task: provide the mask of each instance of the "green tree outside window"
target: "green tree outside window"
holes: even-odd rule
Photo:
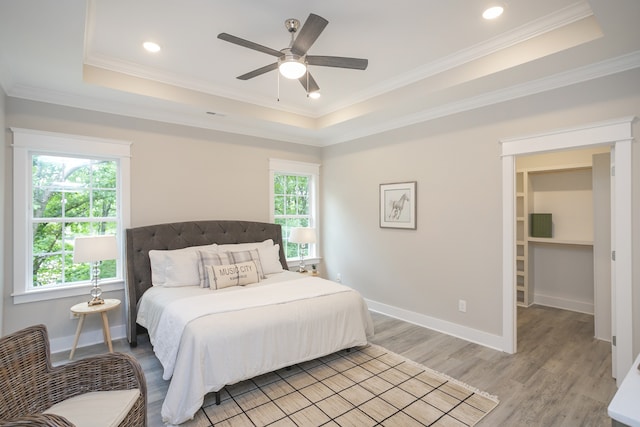
[[[90,280],[90,263],[78,264],[73,263],[73,246],[75,237],[79,236],[109,234],[117,234],[118,200],[117,196],[118,163],[114,160],[105,160],[33,154],[32,159],[32,224],[33,240],[32,255],[33,277],[32,286],[40,288]],[[104,261],[100,268],[100,279],[117,277],[116,260]]]
[[[309,176],[284,174],[276,173],[274,176],[274,222],[282,226],[284,250],[287,258],[294,258],[298,257],[298,245],[288,243],[288,237],[291,228],[298,227],[309,227],[311,216],[309,211],[310,181]],[[308,256],[309,250],[307,246],[303,255]]]

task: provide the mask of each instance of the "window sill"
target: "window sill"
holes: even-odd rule
[[[304,262],[305,266],[310,266],[313,264],[317,264],[321,263],[321,258],[319,257],[307,257],[309,258],[304,258]],[[290,271],[292,268],[296,268],[299,266],[300,262],[300,258],[289,258],[291,259],[287,259],[287,266],[288,264]]]
[[[41,301],[78,296],[89,296],[91,288],[91,284],[80,284],[82,285],[71,286],[60,288],[52,288],[12,294],[14,304],[19,304],[36,302]],[[106,292],[122,290],[124,289],[124,282],[121,280],[117,280],[113,281],[100,283],[100,287],[104,293]]]

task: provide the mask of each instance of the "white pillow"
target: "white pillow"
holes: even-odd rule
[[[261,248],[262,247],[270,247],[274,245],[274,241],[271,239],[267,239],[266,241],[260,242],[243,243],[235,244],[228,244],[218,245],[218,249],[222,251],[241,251]]]
[[[209,245],[197,246],[174,250],[149,250],[149,256],[151,265],[152,283],[155,286],[175,287],[200,285],[201,278],[200,265],[200,259],[198,250],[203,248],[214,249],[217,245]]]
[[[262,267],[263,272],[265,275],[268,274],[280,273],[284,270],[280,261],[280,255],[279,253],[280,247],[279,243],[269,247],[259,247],[258,250]]]

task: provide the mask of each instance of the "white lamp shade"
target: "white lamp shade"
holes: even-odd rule
[[[290,79],[297,79],[301,77],[305,74],[306,70],[305,64],[294,59],[288,59],[280,63],[279,70],[283,77]]]
[[[97,236],[76,237],[74,244],[74,250],[73,261],[76,263],[93,262],[116,259],[118,254],[116,239],[115,235],[101,235]]]
[[[306,227],[291,228],[288,241],[292,243],[303,244],[308,244],[316,242],[316,234],[314,228]]]

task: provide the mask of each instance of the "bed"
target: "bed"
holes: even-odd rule
[[[269,372],[356,346],[366,345],[373,332],[373,325],[366,304],[359,293],[348,287],[319,278],[288,271],[282,243],[281,228],[277,224],[243,221],[190,221],[133,228],[126,231],[127,266],[127,336],[131,345],[136,346],[138,333],[148,332],[155,353],[163,367],[163,379],[171,381],[161,411],[164,423],[178,424],[191,419],[201,406],[207,393],[220,391],[223,387]],[[231,265],[235,274],[227,277]]]

